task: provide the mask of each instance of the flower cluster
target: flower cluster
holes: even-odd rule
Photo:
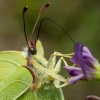
[[[98,74],[98,70],[100,73],[99,69],[100,70],[99,66],[99,62],[94,58],[89,50],[86,46],[83,46],[83,44],[78,42],[78,43],[75,44],[74,50],[74,54],[73,54],[71,59],[69,60],[73,63],[75,64],[72,66],[64,66],[64,68],[68,73],[70,76],[71,77],[67,79],[67,82],[70,84],[75,84],[77,81],[82,80],[87,80],[94,79],[99,77],[100,78]]]

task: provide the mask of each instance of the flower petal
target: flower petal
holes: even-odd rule
[[[64,66],[64,69],[68,72],[70,76],[76,76],[82,73],[82,72],[81,68],[70,66]]]
[[[70,57],[70,61],[74,63],[75,64],[77,64],[77,61],[74,53],[71,59]]]
[[[79,80],[85,77],[83,76],[85,75],[81,74],[80,75],[69,78],[67,81],[69,84],[74,84]]]
[[[78,42],[78,43],[75,44],[75,48],[74,48],[76,60],[77,60],[79,66],[82,70],[85,77],[88,78],[88,73],[86,71],[87,66],[86,65],[84,62],[83,56],[82,55],[83,49],[83,45],[82,44]]]
[[[84,46],[83,49],[84,52],[92,56],[92,55],[88,48]]]
[[[98,62],[93,56],[86,53],[81,54],[83,55],[83,58],[90,62],[95,66],[98,66],[100,64]]]
[[[64,69],[68,72],[72,71],[73,70],[81,71],[81,68],[70,66],[64,66]]]

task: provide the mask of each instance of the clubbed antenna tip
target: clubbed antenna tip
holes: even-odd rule
[[[50,2],[49,2],[44,6],[49,7],[50,6]]]
[[[23,10],[23,13],[25,13],[28,8],[28,6],[25,6]]]
[[[28,7],[29,6],[25,6],[23,9],[23,19],[24,29],[24,33],[26,40],[28,46],[28,41],[26,33],[26,29],[25,20],[25,12],[27,11]]]
[[[46,8],[50,6],[50,2],[49,2],[43,6],[40,10],[39,15],[38,13],[38,17],[33,28],[31,36],[31,40],[32,40],[32,36],[34,32],[38,21],[42,13]]]
[[[43,14],[42,13],[44,10],[45,9],[50,6],[50,2],[49,2],[43,6],[40,11],[39,14]]]

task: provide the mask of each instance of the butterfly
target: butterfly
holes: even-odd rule
[[[64,99],[61,87],[67,85],[66,80],[64,77],[59,74],[61,67],[62,60],[66,66],[67,64],[63,57],[67,56],[67,55],[59,53],[60,52],[55,52],[50,56],[49,60],[46,60],[45,56],[44,58],[44,52],[42,44],[40,40],[39,39],[39,33],[36,40],[33,43],[32,38],[28,41],[26,34],[25,27],[25,13],[28,8],[28,6],[27,6],[23,9],[23,13],[24,31],[27,44],[27,48],[26,46],[23,51],[1,51],[0,54],[0,100],[64,100]],[[49,7],[50,3],[48,3],[42,7],[40,11],[37,19],[33,29],[32,34],[33,35],[36,25],[43,11],[48,7]],[[56,56],[60,56],[60,58],[57,63],[56,61]]]

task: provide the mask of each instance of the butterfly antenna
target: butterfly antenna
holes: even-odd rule
[[[29,6],[25,6],[23,10],[23,19],[24,29],[24,33],[27,44],[28,46],[28,41],[26,33],[26,29],[25,18],[25,12],[27,11],[28,7]]]
[[[37,39],[38,40],[39,39],[40,31],[42,23],[44,20],[48,20],[52,22],[61,28],[68,36],[72,41],[75,45],[75,42],[72,38],[68,33],[69,32],[65,32],[67,31],[57,23],[54,21],[48,18],[45,18],[41,20],[38,32]]]
[[[38,15],[38,17],[33,28],[31,36],[31,41],[32,39],[32,37],[36,27],[38,21],[42,13],[46,8],[50,6],[50,2],[46,4],[41,8],[41,9]]]

